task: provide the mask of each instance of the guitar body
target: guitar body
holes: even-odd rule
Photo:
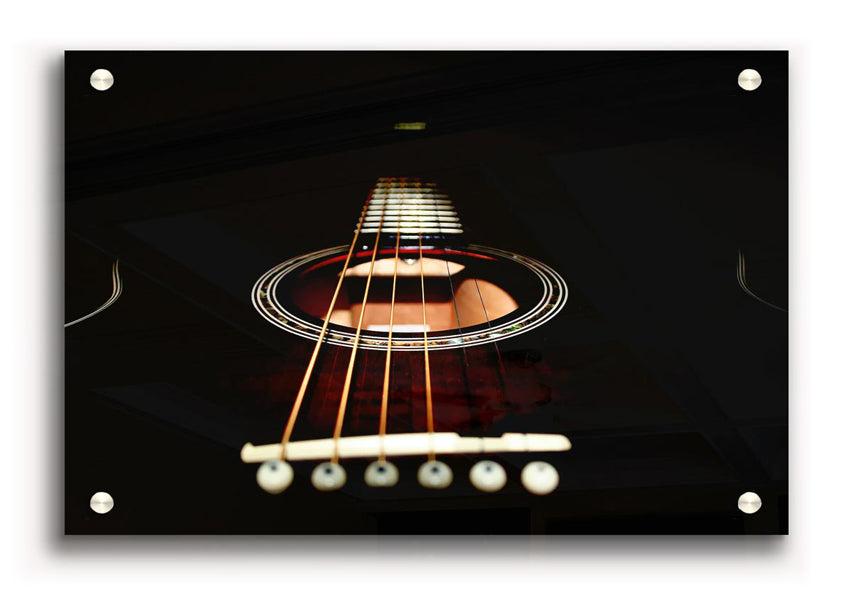
[[[168,131],[137,124],[131,133],[89,138],[84,130],[103,111],[137,111],[116,84],[113,107],[91,108],[87,91],[69,87],[66,264],[65,388],[64,427],[65,532],[74,534],[779,533],[787,530],[787,320],[784,305],[787,240],[785,98],[765,88],[758,108],[736,104],[727,91],[696,79],[689,84],[694,104],[684,107],[670,72],[719,75],[738,66],[741,53],[636,55],[633,61],[598,53],[497,59],[446,53],[446,69],[347,91],[372,107],[353,116],[320,104],[303,107],[299,96],[241,114],[187,119]],[[73,83],[91,65],[126,60],[123,74],[157,82],[156,56],[70,53],[66,80]],[[442,90],[425,138],[412,131],[383,132],[410,94],[425,101]],[[786,77],[784,56],[755,52],[766,80]],[[423,464],[439,461],[452,475],[446,486],[423,485]],[[734,270],[739,251],[747,255],[747,287],[772,300],[773,308],[743,292]],[[492,463],[504,471],[504,483],[488,491],[472,469]],[[291,482],[269,494],[262,469],[291,467]],[[367,471],[383,460],[399,473],[393,485],[374,485]],[[550,489],[529,483],[529,465],[543,464],[558,475]],[[345,481],[331,490],[316,483],[326,463],[344,469]],[[314,61],[319,71],[341,69],[321,54],[283,55],[275,62]],[[752,516],[739,511],[736,499],[747,490],[759,493],[764,506]],[[215,72],[205,55],[175,55],[193,73]],[[102,490],[115,500],[108,514],[93,513],[88,500]],[[757,156],[766,176],[742,183],[740,167]],[[214,82],[198,75],[192,89],[213,99]],[[582,72],[586,96],[576,97],[572,72]],[[120,274],[120,295],[110,281],[113,268]],[[618,81],[643,82],[623,91]],[[612,98],[634,98],[626,108]]]

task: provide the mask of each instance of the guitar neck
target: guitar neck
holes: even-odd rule
[[[390,242],[395,245],[396,237],[401,237],[401,245],[418,245],[420,241],[429,245],[440,246],[449,245],[463,233],[463,228],[453,203],[435,184],[421,181],[417,178],[381,178],[374,187],[364,208],[363,221],[360,231],[361,235],[380,235],[382,241]]]

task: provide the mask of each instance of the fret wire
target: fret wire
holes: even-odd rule
[[[444,222],[441,220],[423,220],[421,222],[423,228],[438,229],[460,229],[459,223],[455,222]],[[383,219],[385,226],[399,225],[403,228],[410,228],[420,223],[419,221],[412,221],[408,219],[396,220],[391,220]],[[382,220],[379,219],[375,220],[369,220],[364,224],[368,227],[375,227]]]
[[[422,209],[391,209],[387,208],[385,214],[390,217],[406,216],[443,217],[457,216],[457,212],[453,209],[432,210]],[[379,211],[376,210],[372,210],[366,215],[370,217],[375,217],[379,215]]]
[[[397,222],[406,223],[426,223],[430,225],[439,224],[444,222],[450,224],[456,228],[459,224],[459,218],[456,216],[446,216],[443,218],[437,215],[431,216],[412,216],[402,215],[400,216],[392,216],[383,220],[387,223],[393,223]],[[377,216],[369,216],[365,221],[369,223],[374,223],[382,219]]]
[[[390,192],[380,191],[376,191],[376,199],[381,200],[389,198],[399,198],[414,201],[422,199],[434,199],[444,201],[448,201],[448,195],[446,194],[432,191],[416,192],[388,191]]]
[[[401,197],[387,197],[376,200],[373,204],[376,206],[388,205],[389,206],[418,206],[431,205],[435,204],[440,207],[453,206],[453,204],[449,199],[426,198],[408,198],[403,196]]]
[[[452,234],[457,235],[464,232],[460,229],[446,229],[424,228],[420,229],[414,228],[401,228],[400,234],[405,235],[410,234],[412,237],[420,233],[425,235],[432,234]],[[375,233],[379,230],[376,228],[365,228],[362,233]]]
[[[439,217],[446,218],[455,217],[459,217],[455,211],[442,211],[438,212],[434,211],[413,211],[407,210],[401,211],[388,209],[386,212],[386,216],[393,219],[400,218],[417,218],[422,217],[435,219]],[[380,214],[376,211],[368,213],[366,217],[375,218]]]
[[[462,225],[458,220],[450,221],[443,219],[439,219],[435,217],[422,217],[414,215],[409,216],[405,216],[399,219],[385,219],[385,222],[394,224],[398,221],[401,221],[403,225],[409,223],[417,225],[421,222],[424,227],[439,228],[445,225],[445,228],[456,229],[462,229]],[[374,226],[375,223],[381,219],[369,219],[368,223]]]
[[[441,234],[446,235],[458,235],[462,233],[461,228],[433,228],[425,227],[419,228],[402,226],[399,230],[386,235],[395,235],[397,232],[403,235],[412,234],[417,235],[421,233],[426,236],[431,235],[437,235]],[[369,234],[373,234],[378,231],[378,227],[364,227],[361,233]]]
[[[436,218],[439,217],[458,216],[455,210],[435,210],[407,209],[403,210],[397,209],[387,209],[385,215],[393,217],[401,216],[432,217]],[[375,212],[371,212],[366,216],[377,216],[377,211]]]

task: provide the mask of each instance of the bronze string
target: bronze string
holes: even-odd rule
[[[392,289],[386,358],[382,394],[379,429],[380,443],[380,447],[379,460],[385,460],[384,439],[386,432],[389,397],[390,369],[391,364],[392,342],[397,276],[398,263],[399,259],[400,234],[402,219],[401,209],[404,205],[404,199],[402,198],[399,208],[399,213],[397,219],[397,228],[393,275]]]
[[[424,351],[425,373],[426,408],[427,430],[429,434],[434,434],[434,425],[432,396],[429,355],[428,347],[426,303],[425,298],[424,273],[421,225],[420,222],[419,241],[419,252],[420,274],[423,320],[423,345]],[[429,460],[435,460],[435,453],[432,445],[429,453]]]
[[[494,339],[493,343],[495,348],[498,367],[497,372],[504,402],[508,403],[508,396],[506,386],[506,377],[504,365],[498,344]],[[446,267],[448,280],[456,318],[458,332],[463,336],[463,330],[460,317],[449,265],[448,254],[444,247],[443,251]],[[462,351],[463,361],[462,365],[468,398],[471,398],[472,392],[469,381],[470,365],[466,347],[462,346]],[[488,328],[491,326],[489,315],[484,302],[479,286],[477,277],[472,277],[482,308]],[[439,213],[439,208],[434,201],[438,224],[442,227],[442,219]],[[470,401],[469,407],[471,412],[474,407]]]

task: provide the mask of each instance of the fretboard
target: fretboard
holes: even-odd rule
[[[374,187],[367,207],[361,234],[380,232],[389,236],[416,237],[420,235],[430,237],[454,236],[464,233],[456,211],[448,196],[440,191],[436,184],[422,182],[416,178],[380,178]]]

